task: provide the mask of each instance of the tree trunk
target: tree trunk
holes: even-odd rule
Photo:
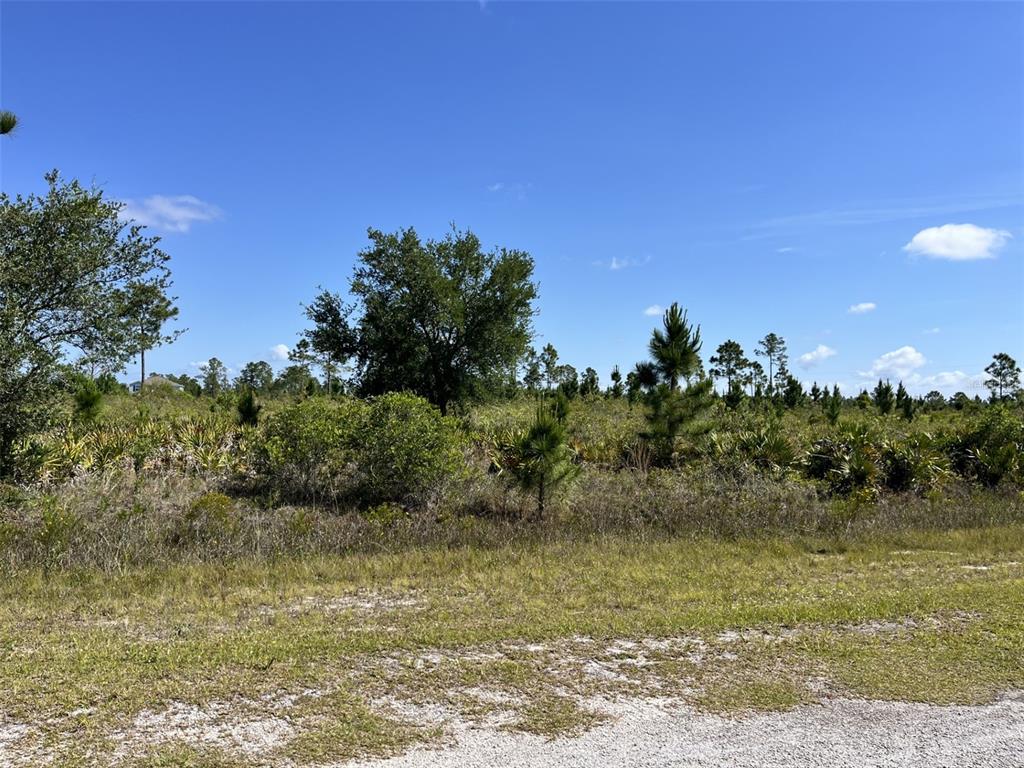
[[[140,350],[140,384],[139,393],[141,394],[144,386],[145,378],[145,350],[144,348]]]

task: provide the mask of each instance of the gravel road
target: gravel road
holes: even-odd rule
[[[1024,768],[1024,692],[1016,692],[986,706],[947,706],[838,699],[785,712],[729,718],[703,714],[669,701],[639,700],[602,704],[612,719],[579,737],[550,739],[487,728],[454,726],[454,743],[440,749],[418,748],[396,758],[346,764],[346,768],[416,768],[429,765],[450,768],[594,768],[820,768]]]

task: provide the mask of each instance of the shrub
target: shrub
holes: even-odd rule
[[[239,524],[238,514],[232,500],[221,492],[207,492],[198,497],[185,512],[182,516],[174,536],[176,543],[190,543],[201,542],[205,546],[214,547],[220,545],[237,531]]]
[[[289,494],[310,498],[321,496],[335,497],[351,488],[355,472],[356,451],[367,406],[361,401],[348,398],[332,399],[312,398],[287,407],[267,420],[262,445],[258,447],[257,469],[270,484]]]
[[[461,473],[466,465],[465,459],[466,437],[456,420],[445,416],[425,399],[410,393],[390,393],[371,399],[359,430],[356,458],[360,476],[360,495],[363,502],[373,504],[392,502],[415,505],[427,503],[441,491],[448,481]]]

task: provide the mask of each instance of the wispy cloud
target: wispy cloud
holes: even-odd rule
[[[174,196],[154,195],[139,201],[129,199],[124,201],[118,217],[123,221],[133,220],[138,224],[167,232],[180,233],[188,232],[194,223],[214,221],[222,217],[223,213],[218,207],[191,195],[180,195]]]
[[[924,334],[929,335],[935,335],[941,332],[941,327],[933,327],[923,331]]]
[[[646,316],[661,316],[664,312],[664,308],[657,304],[648,306],[643,313]]]
[[[904,378],[917,369],[924,366],[927,362],[923,354],[918,351],[912,346],[908,345],[886,353],[877,358],[869,371],[861,372],[862,376],[870,378],[885,376],[896,376]]]
[[[995,258],[996,252],[1004,246],[1011,236],[1008,231],[980,227],[973,224],[947,224],[928,228],[918,232],[902,249],[906,252],[931,258],[955,261],[966,261]]]
[[[783,254],[793,252],[795,248],[787,246],[785,247],[781,247],[776,249],[776,253]]]
[[[754,239],[813,228],[875,224],[888,222],[948,215],[994,209],[1024,206],[1024,196],[992,196],[958,200],[942,199],[891,200],[871,205],[853,205],[767,218],[752,225],[750,233],[743,239]]]
[[[616,271],[629,268],[643,266],[647,264],[651,261],[651,256],[647,255],[642,257],[613,257],[608,261],[597,261],[593,262],[595,266],[605,267],[612,271]]]
[[[874,302],[862,302],[857,304],[851,305],[848,309],[848,314],[863,314],[876,310],[877,306]]]
[[[279,343],[270,348],[270,352],[273,359],[277,361],[287,361],[289,358],[289,354],[290,350],[288,346],[282,343]]]
[[[812,367],[825,360],[836,355],[838,351],[826,345],[819,344],[814,350],[799,356],[798,361],[801,366],[805,368]]]
[[[487,191],[492,194],[502,194],[512,196],[519,200],[525,200],[529,191],[533,188],[532,182],[516,182],[496,181],[486,186]]]

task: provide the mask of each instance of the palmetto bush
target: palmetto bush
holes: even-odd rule
[[[805,460],[806,475],[814,479],[825,481],[834,492],[847,493],[861,490],[871,492],[877,489],[881,474],[879,464],[881,453],[878,437],[869,427],[861,423],[841,424],[832,435],[818,439],[812,445]]]
[[[1021,457],[1024,452],[1024,419],[1008,407],[1000,405],[988,408],[982,415],[960,426],[948,439],[948,452],[954,469],[962,475],[988,486],[994,486],[1005,480],[1018,484],[1024,483],[1024,462]]]
[[[70,425],[54,430],[23,449],[32,459],[24,464],[30,467],[31,479],[43,483],[61,482],[77,475],[132,468],[136,472],[158,468],[189,472],[226,472],[240,467],[244,455],[239,449],[242,430],[224,420],[216,418],[185,417],[171,421],[162,422],[146,419],[131,423],[122,422],[87,425]]]
[[[795,466],[798,461],[798,451],[776,422],[772,422],[765,426],[740,432],[737,436],[735,447],[745,459],[760,469],[779,474],[784,473]]]

